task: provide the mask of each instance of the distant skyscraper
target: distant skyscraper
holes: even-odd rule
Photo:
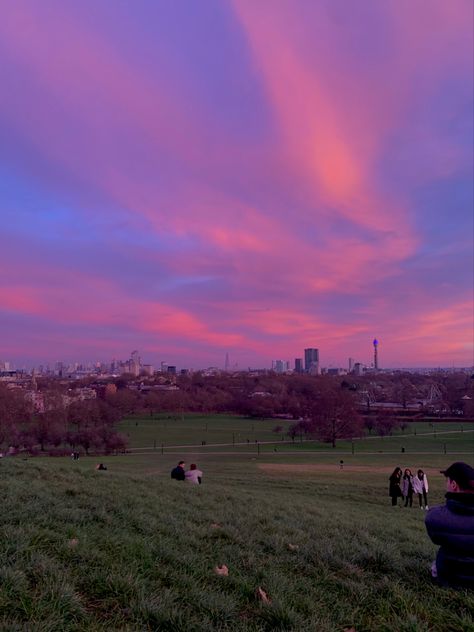
[[[374,369],[377,370],[378,370],[378,340],[376,339],[373,340],[374,354]]]
[[[294,371],[299,374],[303,373],[303,362],[302,358],[295,358],[295,366]]]
[[[354,358],[350,357],[349,357],[348,361],[348,365],[349,371],[350,372],[353,370],[355,362]]]
[[[229,358],[229,354],[227,351],[225,358],[225,369],[226,373],[228,371],[230,366]]]
[[[319,373],[319,350],[315,348],[308,348],[304,350],[305,360],[305,371],[312,374]]]
[[[276,361],[272,361],[272,369],[277,373],[284,373],[285,369],[285,365],[284,361],[280,360],[274,360]]]
[[[137,377],[140,373],[141,363],[138,351],[134,350],[131,354],[131,358],[129,362],[130,364],[130,373],[133,375]]]

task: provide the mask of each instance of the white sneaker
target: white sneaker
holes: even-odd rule
[[[425,508],[426,511],[430,510],[429,509],[428,505],[426,505]]]
[[[423,510],[423,508],[424,507],[420,506],[420,510]]]

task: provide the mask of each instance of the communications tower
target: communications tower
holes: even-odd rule
[[[378,370],[378,340],[374,338],[373,342],[374,352],[374,369],[377,370]]]

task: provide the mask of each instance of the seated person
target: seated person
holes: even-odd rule
[[[183,481],[185,480],[185,471],[184,469],[185,463],[184,461],[180,461],[176,467],[171,471],[171,478],[176,480]]]
[[[202,476],[203,474],[201,470],[197,469],[196,463],[195,465],[194,463],[190,465],[190,470],[189,470],[185,473],[185,477],[186,481],[195,484],[201,484],[202,482]]]
[[[432,508],[426,515],[425,522],[429,537],[436,544],[440,545],[436,560],[432,568],[432,574],[439,584],[445,586],[474,588],[474,468],[463,462],[455,462],[445,470],[441,471],[446,477],[446,504]]]

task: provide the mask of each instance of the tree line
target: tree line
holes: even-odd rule
[[[397,420],[390,411],[382,410],[367,416],[366,398],[377,402],[396,401],[403,407],[408,402],[425,400],[434,389],[440,400],[436,405],[447,410],[457,410],[466,394],[473,395],[474,379],[462,372],[453,374],[430,376],[415,374],[383,374],[360,376],[335,376],[279,375],[271,373],[256,375],[246,373],[206,376],[201,373],[166,378],[161,375],[149,380],[123,376],[106,385],[91,378],[72,383],[51,379],[38,379],[38,387],[44,399],[43,412],[37,411],[21,389],[10,389],[0,382],[0,445],[32,451],[60,450],[65,448],[107,452],[125,449],[125,439],[117,430],[117,425],[124,416],[163,413],[179,415],[189,412],[206,414],[221,413],[241,415],[258,419],[283,417],[293,419],[288,435],[312,437],[335,444],[337,439],[356,437],[367,431],[383,435],[390,434],[397,425],[407,426],[406,421]],[[73,394],[83,387],[93,388],[98,397],[81,401]],[[73,395],[69,404],[64,403],[72,389]]]
[[[82,449],[87,454],[91,451],[105,453],[125,450],[127,441],[117,430],[117,423],[122,419],[124,412],[120,405],[120,397],[117,401],[102,398],[74,401],[66,405],[62,392],[54,388],[44,392],[44,408],[42,412],[36,410],[33,404],[25,397],[25,393],[20,389],[9,389],[0,383],[0,446],[6,446],[13,452],[25,450],[32,454],[47,451],[52,454],[64,453],[68,449],[73,450]]]

